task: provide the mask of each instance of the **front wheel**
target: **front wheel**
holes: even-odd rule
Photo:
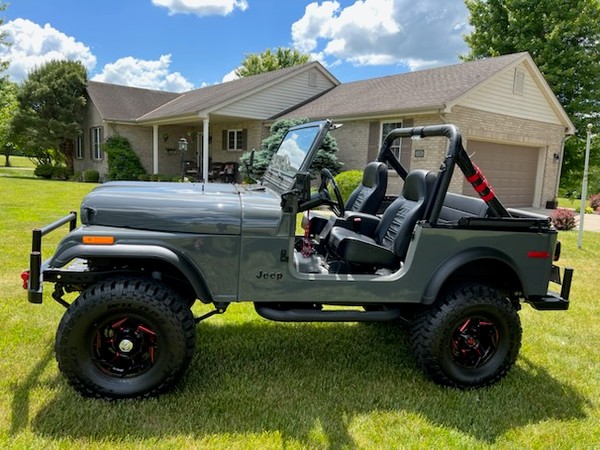
[[[466,389],[485,386],[495,383],[505,376],[516,360],[521,344],[522,329],[519,317],[513,305],[496,290],[486,286],[474,283],[452,287],[436,304],[417,315],[411,329],[411,342],[418,364],[428,376],[437,383]]]
[[[195,343],[195,322],[191,312],[182,298],[160,282],[143,279],[120,279],[101,282],[89,288],[68,308],[59,325],[56,337],[55,350],[59,368],[73,387],[85,396],[98,397],[110,399],[155,396],[171,388],[183,374],[193,355]]]

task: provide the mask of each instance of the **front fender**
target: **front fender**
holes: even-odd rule
[[[458,270],[468,264],[482,260],[491,260],[499,262],[507,266],[518,280],[521,286],[523,286],[523,282],[518,275],[519,272],[515,263],[509,256],[495,249],[489,248],[472,248],[456,254],[442,262],[430,279],[426,289],[422,297],[422,303],[428,305],[433,303],[438,296],[439,292],[450,277]]]
[[[150,245],[118,244],[107,246],[76,244],[58,251],[51,259],[48,263],[48,268],[61,268],[71,261],[77,258],[85,259],[98,258],[124,259],[158,260],[168,264],[179,270],[188,281],[193,288],[198,298],[206,302],[213,302],[213,297],[208,289],[203,276],[185,257],[168,248]]]

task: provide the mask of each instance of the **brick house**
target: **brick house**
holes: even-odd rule
[[[182,137],[189,138],[191,146],[186,157],[198,163],[203,178],[211,163],[238,159],[242,151],[259,147],[273,121],[280,118],[307,117],[313,119],[330,118],[345,125],[333,132],[340,149],[338,156],[347,169],[363,168],[367,162],[374,159],[382,139],[389,130],[399,126],[415,126],[452,122],[462,130],[467,151],[482,169],[504,203],[510,206],[544,206],[557,192],[565,136],[575,132],[572,124],[528,53],[520,53],[421,71],[343,84],[317,62],[280,70],[180,94],[175,94],[90,82],[88,89],[90,100],[84,126],[86,130],[78,148],[77,171],[96,166],[101,173],[106,173],[106,162],[99,145],[109,134],[118,133],[129,138],[148,172],[179,173],[181,155],[175,150],[177,141]],[[404,139],[395,146],[401,161],[409,169],[422,168],[437,170],[445,149],[445,141],[441,139],[418,141]],[[471,194],[472,190],[457,173],[450,190]],[[392,179],[388,190],[391,194],[399,192],[400,182]]]

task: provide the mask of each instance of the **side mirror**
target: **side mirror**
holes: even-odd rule
[[[247,175],[250,179],[256,183],[258,183],[258,180],[254,178],[253,173],[253,165],[255,153],[255,150],[252,150],[249,157],[245,162],[245,167]]]

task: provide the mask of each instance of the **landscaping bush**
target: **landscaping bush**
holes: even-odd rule
[[[592,195],[589,199],[590,205],[590,207],[595,211],[599,211],[600,209],[600,193]]]
[[[56,179],[65,180],[69,179],[72,175],[72,171],[68,168],[64,166],[60,166],[51,164],[39,164],[34,170],[34,175],[42,178],[49,179]]]
[[[345,203],[350,195],[362,181],[363,172],[359,170],[350,170],[342,172],[335,176],[335,179],[339,187],[342,196]]]
[[[51,179],[53,175],[54,171],[54,166],[51,164],[39,164],[34,170],[34,174],[35,176],[47,179]]]
[[[99,180],[99,172],[96,170],[87,170],[83,172],[82,177],[83,182],[92,182],[97,183]]]
[[[66,180],[70,179],[73,174],[72,170],[67,167],[63,166],[54,166],[53,169],[53,173],[52,178],[62,180]]]
[[[130,144],[127,138],[117,135],[109,137],[103,147],[108,157],[108,167],[107,180],[138,180],[139,175],[147,173],[143,168],[137,155],[132,149]]]
[[[150,181],[151,177],[151,175],[146,173],[138,175],[138,180],[141,181]]]
[[[551,219],[554,226],[557,230],[561,230],[566,231],[574,229],[576,225],[574,212],[571,210],[563,208],[557,208],[552,214]]]

